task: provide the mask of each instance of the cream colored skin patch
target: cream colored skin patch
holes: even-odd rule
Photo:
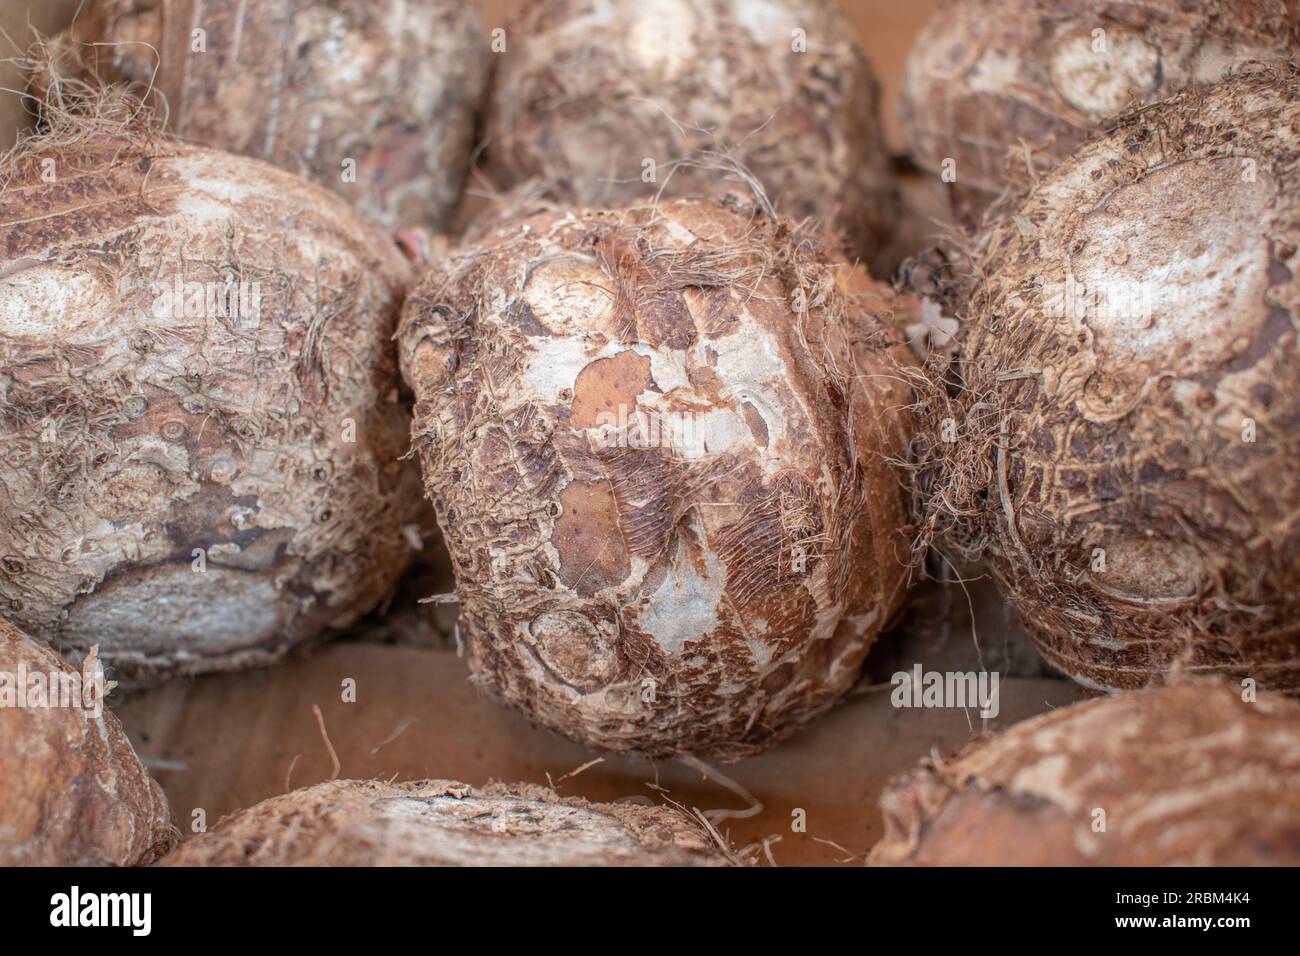
[[[1147,43],[1141,33],[1116,25],[1105,28],[1081,29],[1059,38],[1054,45],[1049,61],[1049,71],[1053,87],[1070,105],[1095,119],[1114,114],[1131,101],[1144,101],[1157,90],[1160,72],[1160,51]]]
[[[719,623],[719,605],[723,598],[726,580],[726,569],[714,553],[706,548],[697,554],[689,552],[680,540],[677,551],[662,583],[650,596],[639,622],[667,654],[680,654],[690,641],[707,640]]]
[[[16,264],[0,281],[0,330],[7,336],[40,340],[56,335],[79,337],[80,328],[100,329],[113,300],[110,290],[93,274],[31,260]]]
[[[642,64],[649,70],[669,80],[692,66],[696,59],[696,40],[698,21],[691,3],[686,0],[662,0],[662,2],[640,6],[633,13],[633,20],[618,27],[624,31],[624,46],[631,60]]]
[[[1242,159],[1235,157],[1182,164],[1149,173],[1140,184],[1119,189],[1085,217],[1080,232],[1069,239],[1083,248],[1068,259],[1079,288],[1099,296],[1086,302],[1079,322],[1095,332],[1098,351],[1107,363],[1108,374],[1138,378],[1151,366],[1177,364],[1188,376],[1218,365],[1231,355],[1232,343],[1242,337],[1253,338],[1268,311],[1261,307],[1269,281],[1269,245],[1257,226],[1266,217],[1274,187],[1265,170],[1246,182]],[[1212,237],[1204,231],[1207,220],[1216,223]],[[1223,215],[1212,211],[1215,203],[1223,203]]]

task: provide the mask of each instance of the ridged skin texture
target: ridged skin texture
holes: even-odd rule
[[[138,680],[264,661],[326,628],[347,626],[386,594],[412,554],[400,531],[419,494],[418,469],[399,460],[408,447],[409,429],[390,341],[410,269],[394,245],[340,200],[273,167],[240,157],[126,134],[95,134],[69,142],[40,137],[8,165],[0,214],[0,612],[32,634],[74,655],[97,643],[114,679]],[[221,314],[218,293],[232,281],[246,291],[240,315]]]
[[[408,299],[398,337],[403,371],[417,398],[414,441],[455,569],[470,663],[477,683],[545,725],[596,747],[654,755],[685,752],[733,759],[761,749],[829,705],[855,682],[866,650],[904,596],[909,574],[906,501],[897,461],[907,454],[909,393],[899,372],[911,356],[888,321],[890,294],[806,236],[737,203],[676,201],[634,211],[547,212],[504,223],[429,272]]]
[[[93,0],[58,42],[69,63],[81,60],[103,81],[125,82],[168,117],[168,131],[186,141],[262,159],[317,183],[356,205],[367,217],[388,230],[420,225],[440,232],[452,223],[474,144],[475,124],[487,80],[486,46],[475,3],[447,0]],[[194,51],[193,30],[205,30],[206,51]],[[345,181],[344,160],[355,160],[355,178]]]
[[[436,780],[392,784],[375,781],[331,781],[274,797],[227,818],[207,833],[191,838],[162,863],[167,866],[726,866],[730,859],[711,843],[702,826],[678,810],[622,803],[597,805],[577,798],[565,798],[546,788],[523,784],[471,787],[458,782]]]
[[[116,718],[105,707],[98,718],[78,708],[41,706],[29,696],[24,707],[0,706],[0,866],[124,866],[147,864],[169,851],[177,841],[166,798],[141,764]],[[0,670],[7,675],[11,690],[22,665],[28,675],[72,675],[78,673],[45,644],[32,640],[4,621],[0,621]]]
[[[508,29],[508,51],[498,55],[485,132],[489,174],[503,188],[537,177],[553,187],[556,198],[579,205],[608,206],[650,202],[662,187],[664,196],[712,195],[738,185],[715,168],[672,167],[702,150],[728,150],[758,178],[782,214],[797,219],[813,216],[842,234],[852,255],[871,256],[885,244],[900,213],[884,147],[877,80],[848,23],[834,0],[541,0],[529,4]],[[656,162],[655,182],[643,181],[644,159]],[[796,29],[806,37],[806,52],[793,52]]]
[[[1047,172],[1083,143],[1094,126],[1134,103],[1154,103],[1186,88],[1218,82],[1228,68],[1252,59],[1296,60],[1300,47],[1300,18],[1293,0],[951,0],[937,11],[915,40],[907,65],[899,111],[912,154],[922,167],[939,175],[946,157],[956,160],[956,181],[951,188],[961,213],[975,216],[1012,181],[1024,181],[1026,156],[1031,154],[1036,171]]]
[[[1090,688],[1139,688],[1174,671],[1251,677],[1267,688],[1300,691],[1300,394],[1296,389],[1300,317],[1300,73],[1290,70],[1252,70],[1207,91],[1193,91],[1120,120],[1113,132],[1084,148],[1034,190],[1016,213],[987,235],[963,358],[969,418],[958,452],[978,458],[969,471],[987,491],[977,506],[999,578],[1051,663]],[[1060,293],[1071,283],[1101,295],[1065,307]]]
[[[1294,866],[1300,863],[1300,704],[1267,693],[1248,703],[1237,686],[1198,684],[1125,693],[1056,710],[970,744],[949,760],[929,759],[888,786],[881,799],[886,831],[869,856],[869,865],[961,866]]]

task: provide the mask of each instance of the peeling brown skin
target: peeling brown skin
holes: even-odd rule
[[[980,498],[964,500],[1005,590],[1051,663],[1086,686],[1103,690],[1140,687],[1179,672],[1225,674],[1285,692],[1300,692],[1300,400],[1295,388],[1300,314],[1300,82],[1292,69],[1249,71],[1207,91],[1196,91],[1120,119],[1112,133],[1080,151],[1031,193],[1015,215],[987,234],[963,357],[967,421],[953,456],[947,494],[932,497],[936,509],[963,499],[963,488],[984,489]],[[1152,312],[1117,318],[1055,308],[1045,289],[1060,288],[1070,275],[1086,283],[1139,281],[1152,295]],[[1254,181],[1243,181],[1244,159],[1256,163]],[[1243,441],[1248,420],[1254,423],[1256,441]]]
[[[452,224],[474,145],[475,122],[487,79],[486,49],[475,4],[444,0],[269,0],[245,3],[186,0],[93,0],[55,45],[66,66],[78,65],[105,82],[125,83],[168,118],[168,131],[183,140],[261,159],[303,176],[351,202],[371,220],[390,231],[407,226],[443,231]],[[193,29],[206,30],[207,52],[191,52]],[[343,181],[344,160],[356,161],[355,182]]]
[[[913,359],[891,323],[890,292],[825,249],[816,237],[732,202],[666,201],[655,210],[544,212],[501,223],[427,274],[408,299],[398,336],[402,368],[417,398],[414,443],[456,570],[463,633],[475,682],[544,725],[598,748],[647,755],[698,754],[729,760],[763,749],[827,707],[856,681],[866,651],[903,598],[911,572],[901,460],[907,455],[911,393],[902,380]],[[654,422],[697,422],[695,444],[653,432]],[[797,288],[806,293],[806,314],[791,310]]]
[[[61,143],[57,134],[35,140],[6,164],[0,212],[0,610],[24,629],[75,656],[96,643],[113,679],[137,681],[266,661],[325,629],[347,626],[386,595],[412,554],[399,529],[418,510],[418,470],[402,461],[409,427],[389,342],[410,272],[395,246],[342,202],[280,170],[246,159],[125,132]],[[215,315],[155,315],[156,282],[170,288],[178,275],[183,282],[220,283],[228,276],[261,286],[261,318],[243,324]],[[206,571],[194,572],[195,548],[206,553]],[[54,162],[56,183],[41,179],[46,159]]]
[[[1292,0],[996,0],[950,0],[936,12],[914,42],[905,75],[899,114],[915,160],[938,177],[946,157],[956,160],[956,182],[944,183],[959,219],[972,224],[997,196],[1031,178],[1025,170],[1027,154],[1037,175],[1048,171],[1086,141],[1092,128],[1134,103],[1154,103],[1187,88],[1217,82],[1225,70],[1251,59],[1293,61],[1300,46],[1300,12]],[[1106,30],[1107,54],[1093,54],[1093,30]]]
[[[1018,724],[1001,734],[979,738],[949,759],[929,758],[887,787],[880,801],[886,832],[867,858],[870,865],[895,866],[1294,866],[1300,863],[1300,704],[1281,696],[1264,694],[1255,702],[1244,702],[1239,686],[1193,682],[1182,686],[1121,693],[1112,698],[1075,704]],[[1104,811],[1104,831],[1094,827]]]
[[[732,860],[714,845],[701,826],[680,810],[623,803],[599,804],[560,795],[547,788],[525,784],[495,784],[477,789],[454,781],[435,780],[400,783],[343,780],[327,782],[274,797],[231,816],[206,833],[189,839],[161,864],[165,866],[728,866]]]
[[[99,718],[87,717],[87,711],[66,707],[0,707],[0,866],[127,866],[147,864],[166,854],[178,842],[165,796],[141,764],[116,718],[105,708]],[[0,670],[17,680],[19,666],[25,666],[27,674],[77,673],[43,642],[34,641],[0,619]]]
[[[878,82],[841,9],[827,0],[533,0],[508,27],[508,51],[498,56],[485,124],[487,172],[503,189],[540,178],[560,201],[586,207],[650,203],[662,187],[664,197],[720,195],[739,183],[714,169],[672,165],[703,150],[728,150],[761,182],[780,213],[798,220],[813,216],[843,236],[848,254],[870,259],[884,247],[902,211],[891,177],[879,114]],[[792,30],[805,30],[807,52],[792,53]],[[648,156],[657,164],[656,182],[643,182],[643,162]]]

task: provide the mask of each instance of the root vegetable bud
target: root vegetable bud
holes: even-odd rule
[[[1297,865],[1300,861],[1300,704],[1267,693],[1249,704],[1235,686],[1197,683],[1178,687],[1122,693],[1112,698],[1078,704],[1023,722],[1001,734],[973,742],[949,760],[931,759],[889,785],[881,799],[886,831],[869,856],[872,865],[971,866],[1226,866]]]
[[[678,201],[631,211],[548,212],[499,225],[426,276],[408,300],[398,337],[404,372],[417,397],[415,446],[454,563],[471,668],[479,684],[550,728],[600,748],[651,755],[690,753],[735,758],[760,750],[829,705],[855,682],[866,651],[904,595],[909,576],[906,501],[898,461],[908,452],[911,392],[903,383],[911,355],[890,323],[890,293],[784,221],[776,222],[733,199],[729,202]]]
[[[656,196],[708,195],[738,185],[720,174],[714,153],[725,152],[751,170],[785,216],[814,217],[843,234],[853,255],[870,256],[882,249],[900,213],[884,146],[875,76],[844,15],[831,0],[547,0],[530,4],[508,29],[508,51],[500,55],[486,122],[488,170],[499,186],[509,188],[534,177],[544,180],[562,200],[588,207],[648,203]]]
[[[399,461],[409,443],[409,417],[397,397],[397,370],[390,344],[401,296],[412,276],[396,246],[335,197],[263,163],[114,129],[111,122],[67,119],[5,162],[0,202],[0,538],[0,612],[32,634],[75,653],[98,643],[115,679],[135,680],[264,661],[326,628],[346,626],[383,598],[412,553],[401,532],[418,496],[418,471]]]
[[[376,781],[332,781],[274,797],[230,817],[206,833],[187,840],[163,865],[176,866],[726,866],[731,861],[696,821],[676,809],[628,804],[595,804],[576,798],[565,798],[546,788],[521,784],[475,788],[448,780],[389,784]]]
[[[475,122],[486,81],[486,47],[475,4],[446,0],[263,0],[253,3],[220,0],[197,5],[187,0],[94,0],[56,44],[62,63],[109,82],[124,82],[168,118],[168,131],[186,141],[262,159],[300,175],[340,195],[389,232],[403,226],[423,226],[439,231],[451,226],[474,144]],[[38,84],[49,85],[51,77],[38,75]]]
[[[1300,72],[1260,68],[1121,118],[1112,133],[1085,147],[1039,184],[1015,214],[986,236],[962,359],[968,411],[957,442],[938,446],[943,477],[930,511],[975,517],[976,535],[990,545],[995,572],[1051,663],[1089,688],[1138,688],[1175,672],[1229,674],[1274,689],[1300,692],[1300,394],[1295,389],[1300,319]]]
[[[142,766],[116,718],[105,708],[102,694],[107,688],[92,659],[82,671],[74,670],[51,649],[0,620],[0,866],[125,866],[149,863],[166,853],[177,842],[165,796]]]
[[[1193,3],[1171,0],[957,0],[942,7],[916,39],[906,68],[901,105],[902,123],[916,162],[949,183],[961,215],[974,217],[1012,181],[1024,179],[1027,157],[1039,172],[1048,171],[1083,143],[1093,127],[1134,103],[1153,103],[1188,88],[1217,82],[1229,68],[1253,59],[1293,60],[1300,45],[1300,23],[1292,0],[1215,0]]]

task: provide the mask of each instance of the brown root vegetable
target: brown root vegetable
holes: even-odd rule
[[[167,866],[726,866],[731,858],[716,846],[702,825],[677,809],[621,803],[595,804],[576,798],[565,798],[544,787],[521,784],[475,788],[456,782],[435,780],[403,783],[341,780],[323,783],[274,797],[231,816],[206,833],[189,839],[162,863]]]
[[[401,226],[448,227],[453,219],[473,149],[476,118],[486,81],[486,47],[475,4],[448,0],[215,0],[94,0],[56,44],[64,64],[75,64],[106,82],[124,82],[167,116],[169,132],[188,142],[258,158],[296,173],[354,203],[368,217],[391,232]]]
[[[1122,693],[1111,698],[1075,704],[1023,722],[998,735],[977,739],[949,760],[929,759],[891,784],[880,799],[886,832],[868,856],[871,865],[972,866],[1243,866],[1300,864],[1300,704],[1267,693],[1250,703],[1231,685],[1195,683],[1176,687]]]
[[[966,417],[953,444],[936,444],[940,477],[931,488],[931,515],[972,524],[992,553],[994,571],[1052,665],[1097,690],[1141,687],[1178,671],[1252,677],[1263,687],[1300,692],[1300,393],[1293,386],[1300,363],[1300,255],[1300,72],[1289,68],[1249,70],[1209,90],[1196,90],[1119,119],[1113,132],[1086,146],[1040,183],[1014,214],[986,234],[962,357]]]
[[[409,417],[398,396],[399,380],[390,341],[410,272],[396,246],[340,200],[278,169],[248,159],[157,139],[102,120],[77,119],[27,143],[0,171],[0,549],[0,612],[33,635],[74,653],[97,643],[115,678],[134,680],[266,661],[324,628],[345,626],[384,597],[412,554],[400,530],[420,493],[417,468],[399,461],[409,444]]]
[[[900,117],[914,157],[922,167],[942,176],[946,160],[955,161],[950,189],[960,217],[969,222],[1014,179],[1023,179],[1027,160],[1039,172],[1048,171],[1082,144],[1093,127],[1133,103],[1152,103],[1187,88],[1217,82],[1229,68],[1251,59],[1295,60],[1300,27],[1293,0],[1209,0],[1192,4],[1178,0],[951,0],[938,10],[915,40],[904,77]]]
[[[148,864],[171,849],[177,840],[166,798],[142,766],[116,718],[104,708],[93,657],[78,673],[43,643],[32,640],[7,623],[0,620],[0,866],[122,866]]]
[[[890,171],[879,116],[877,80],[846,19],[833,0],[544,0],[530,4],[507,31],[508,50],[500,54],[486,121],[488,171],[505,189],[535,177],[546,181],[560,200],[587,207],[649,203],[661,190],[665,196],[710,195],[737,185],[736,179],[720,176],[716,153],[726,153],[749,168],[785,216],[815,217],[844,236],[853,255],[871,256],[883,247],[900,213]]]
[[[760,750],[832,703],[855,682],[867,649],[905,595],[910,569],[906,497],[897,461],[908,452],[911,392],[903,383],[910,356],[892,325],[891,294],[804,233],[735,201],[675,201],[629,211],[552,212],[503,223],[429,273],[408,299],[398,337],[403,371],[417,398],[414,441],[454,566],[474,680],[540,723],[596,747],[652,755],[695,753],[732,759]]]

